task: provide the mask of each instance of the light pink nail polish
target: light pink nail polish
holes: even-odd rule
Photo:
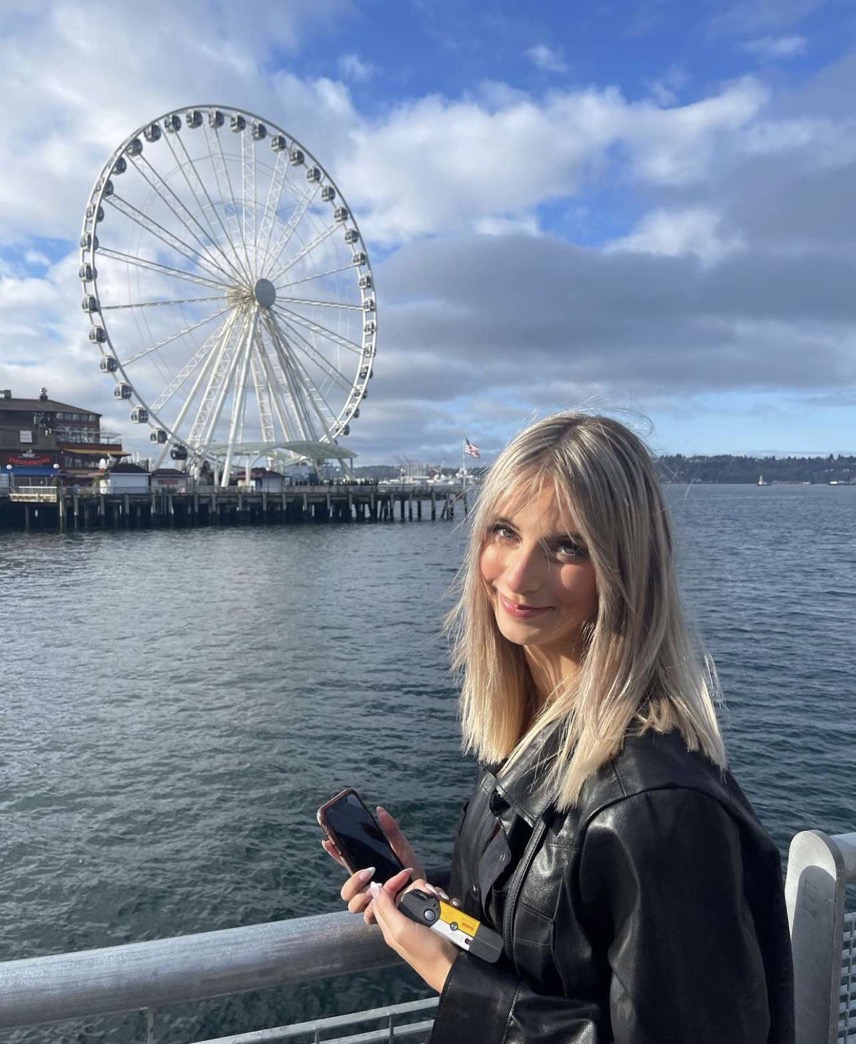
[[[373,898],[375,898],[381,893],[382,889],[381,885],[378,882],[372,881],[369,887],[370,892]]]

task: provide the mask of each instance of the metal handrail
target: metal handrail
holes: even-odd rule
[[[819,831],[803,831],[794,836],[790,846],[786,884],[786,896],[794,962],[795,992],[796,1044],[833,1044],[856,1040],[856,970],[851,946],[844,949],[845,938],[852,938],[854,915],[845,913],[847,887],[856,881],[856,833],[828,836]]]
[[[399,961],[386,945],[377,926],[368,927],[346,912],[333,913],[184,936],[0,963],[0,1028],[32,1025],[79,1017],[122,1013],[202,1000],[331,976],[387,967]]]
[[[398,962],[376,926],[366,927],[360,919],[341,912],[160,940],[0,963],[0,1029],[39,1024],[84,1016],[108,1015],[156,1008],[389,966]],[[833,1044],[856,1040],[856,913],[846,913],[847,886],[856,881],[856,833],[830,837],[816,830],[797,833],[791,844],[785,889],[794,960],[796,1044]],[[206,1042],[286,1040],[296,1027],[283,1027]],[[354,1042],[384,1039],[381,1030],[348,1038]],[[414,1024],[400,1027],[405,1035],[422,1030]],[[314,1032],[326,1021],[321,1019],[311,1027]],[[350,1022],[362,1021],[362,1015],[350,1016]]]

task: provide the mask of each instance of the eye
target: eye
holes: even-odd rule
[[[589,553],[582,543],[566,537],[555,545],[555,552],[558,557],[565,560],[583,560],[589,558]]]
[[[517,536],[515,532],[508,524],[501,522],[497,522],[490,527],[488,533],[489,537],[500,539],[513,539]]]

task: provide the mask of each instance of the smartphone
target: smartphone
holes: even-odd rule
[[[405,868],[393,851],[375,818],[353,788],[347,788],[318,809],[317,819],[328,838],[337,848],[351,873],[373,866],[377,869],[373,879],[382,884]]]

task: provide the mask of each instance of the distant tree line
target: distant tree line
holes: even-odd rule
[[[826,457],[757,457],[724,455],[708,456],[687,456],[678,454],[659,457],[657,462],[661,477],[665,482],[682,483],[708,483],[731,484],[758,483],[760,478],[769,483],[856,483],[856,457],[830,454]]]
[[[674,454],[659,457],[657,463],[662,481],[674,483],[756,484],[760,478],[769,483],[841,483],[856,484],[856,456],[834,455],[823,457],[760,457],[719,455],[711,456]],[[398,478],[400,470],[398,466],[374,465],[354,468],[355,475],[378,478]],[[457,469],[446,467],[434,469],[443,477],[451,477]],[[467,469],[477,479],[486,469],[482,465]]]

